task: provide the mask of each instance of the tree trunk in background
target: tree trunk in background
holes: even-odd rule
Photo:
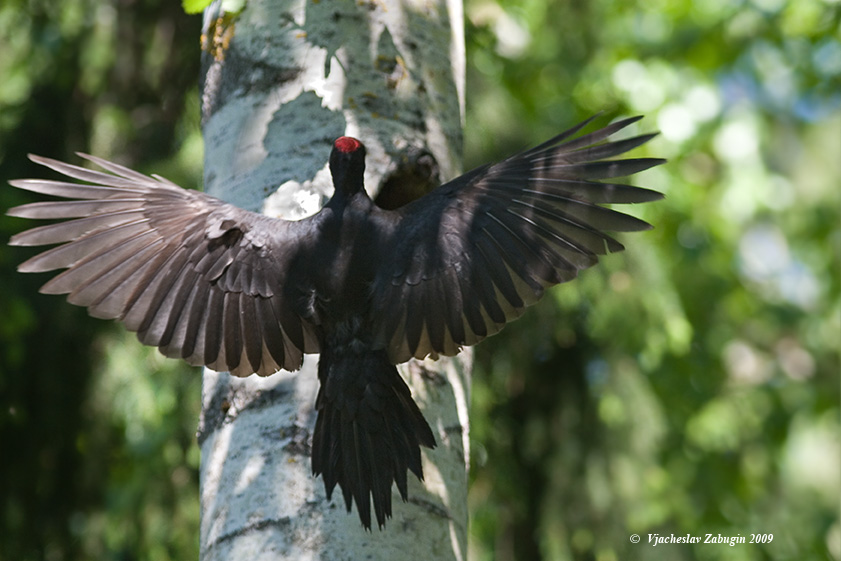
[[[394,207],[460,172],[464,63],[461,3],[334,0],[250,0],[239,15],[221,13],[218,1],[206,11],[203,36],[202,113],[205,148],[205,191],[241,207],[285,218],[299,218],[317,211],[332,191],[327,162],[333,139],[344,134],[361,138],[368,150],[366,186],[381,206]],[[203,561],[222,559],[466,559],[467,505],[467,418],[470,354],[452,360],[413,362],[400,369],[436,436],[438,448],[424,451],[424,486],[410,475],[409,502],[404,504],[393,489],[394,515],[383,531],[365,532],[355,511],[347,515],[340,489],[327,501],[322,480],[312,477],[309,457],[317,387],[316,356],[308,356],[300,373],[281,372],[267,378],[237,378],[205,370],[199,440],[201,447],[201,557]]]

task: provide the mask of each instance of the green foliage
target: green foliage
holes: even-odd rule
[[[492,347],[479,346],[473,405],[472,544],[474,559],[841,559],[841,537],[837,500],[841,493],[838,384],[841,305],[837,264],[841,246],[841,163],[841,51],[839,11],[829,3],[782,1],[739,3],[677,1],[563,3],[538,0],[530,2],[469,2],[467,160],[479,162],[537,141],[600,109],[613,115],[646,114],[638,130],[663,132],[638,154],[669,157],[669,164],[635,177],[635,183],[666,192],[667,200],[630,211],[655,224],[654,231],[626,236],[628,252],[610,257],[573,284],[558,287],[543,305],[504,331]],[[649,546],[648,534],[673,535],[774,533],[771,544]]]
[[[116,335],[114,325],[88,318],[84,312],[55,297],[36,294],[46,277],[15,274],[14,267],[34,251],[5,246],[6,239],[26,226],[24,221],[0,215],[0,315],[0,440],[5,461],[0,462],[0,560],[142,559],[190,559],[198,556],[198,449],[195,439],[200,379],[196,371],[139,346],[132,336]],[[0,75],[0,210],[35,199],[6,185],[6,179],[44,174],[25,158],[27,152],[73,161],[77,149],[162,174],[186,186],[199,184],[201,160],[197,89],[199,18],[187,19],[176,2],[148,0],[131,5],[93,0],[69,0],[57,3],[34,0],[11,0],[0,3]]]
[[[540,141],[594,113],[647,115],[636,129],[663,134],[637,153],[670,158],[669,164],[642,174],[635,182],[667,193],[667,200],[629,210],[657,226],[652,231],[623,237],[629,248],[551,294],[477,353],[472,416],[471,559],[484,560],[652,559],[689,560],[841,559],[838,346],[841,335],[841,215],[841,110],[841,17],[836,3],[820,0],[670,0],[563,2],[544,0],[472,0],[467,3],[468,76],[466,168]],[[198,526],[196,421],[199,404],[198,373],[138,345],[126,334],[36,290],[44,278],[12,273],[15,265],[32,253],[0,244],[0,439],[7,461],[0,463],[0,559],[196,559]],[[159,0],[136,2],[5,0],[0,7],[0,181],[43,173],[24,160],[27,152],[68,159],[79,149],[164,175],[185,187],[199,184],[202,142],[198,129],[198,18],[187,18],[178,3]],[[649,546],[648,534],[775,534],[771,544]],[[0,209],[32,200],[0,184]],[[1,216],[2,239],[25,227],[22,221]]]

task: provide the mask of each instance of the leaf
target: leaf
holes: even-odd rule
[[[226,13],[239,14],[244,8],[247,0],[222,0],[222,11]]]
[[[182,6],[186,14],[196,14],[201,12],[209,6],[214,0],[182,0]],[[221,7],[221,12],[226,13],[237,14],[243,10],[247,0],[222,0]]]
[[[186,14],[196,14],[201,12],[211,4],[213,0],[182,0],[182,6]]]

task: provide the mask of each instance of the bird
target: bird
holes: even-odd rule
[[[28,179],[9,181],[14,187],[62,199],[29,203],[9,209],[9,216],[60,221],[18,232],[8,243],[15,246],[55,245],[20,264],[19,272],[30,273],[64,270],[41,287],[41,293],[62,295],[97,318],[119,320],[145,344],[157,347],[166,356],[240,376],[299,370],[305,354],[319,353],[317,411],[311,450],[312,474],[322,477],[328,501],[338,484],[349,513],[354,502],[363,528],[371,530],[372,511],[381,530],[392,513],[392,485],[406,502],[408,471],[423,480],[421,447],[434,448],[436,438],[395,366],[413,359],[449,357],[497,332],[540,299],[548,287],[571,280],[605,255],[625,248],[608,233],[650,229],[646,222],[602,205],[614,203],[644,203],[663,198],[657,191],[604,180],[631,175],[665,162],[658,158],[615,158],[649,141],[656,133],[615,140],[608,138],[642,118],[627,117],[590,132],[582,132],[594,116],[547,141],[496,163],[482,165],[393,210],[379,208],[364,189],[365,145],[346,135],[334,140],[328,162],[335,191],[318,213],[294,222],[241,209],[199,191],[184,189],[158,175],[146,175],[95,156],[78,153],[102,172],[30,154],[30,159],[72,180]]]

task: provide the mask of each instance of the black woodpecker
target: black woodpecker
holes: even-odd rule
[[[91,316],[122,321],[144,344],[158,347],[164,355],[240,376],[299,370],[305,353],[320,353],[317,417],[312,446],[312,471],[323,476],[328,498],[338,483],[349,511],[355,501],[362,525],[371,527],[371,503],[380,528],[391,515],[392,482],[407,500],[407,470],[422,478],[420,446],[435,447],[435,437],[394,365],[411,359],[453,354],[496,333],[542,296],[547,287],[573,279],[579,271],[597,263],[598,256],[624,248],[606,233],[649,229],[643,221],[599,205],[606,203],[642,203],[662,198],[658,192],[599,180],[630,175],[664,162],[654,158],[612,159],[650,140],[651,134],[610,142],[608,137],[639,119],[633,117],[578,136],[588,120],[528,151],[470,171],[397,210],[382,210],[367,196],[363,183],[366,150],[359,140],[343,136],[334,142],[329,161],[335,192],[319,213],[297,222],[274,218],[243,210],[197,191],[185,190],[159,176],[147,176],[97,157],[81,155],[106,171],[92,170],[33,155],[30,159],[82,183],[37,179],[11,181],[12,186],[67,200],[31,203],[11,209],[8,215],[33,219],[70,219],[15,234],[9,244],[23,246],[59,244],[19,265],[21,273],[65,269],[42,287],[43,294],[67,294],[69,303],[87,307]]]

